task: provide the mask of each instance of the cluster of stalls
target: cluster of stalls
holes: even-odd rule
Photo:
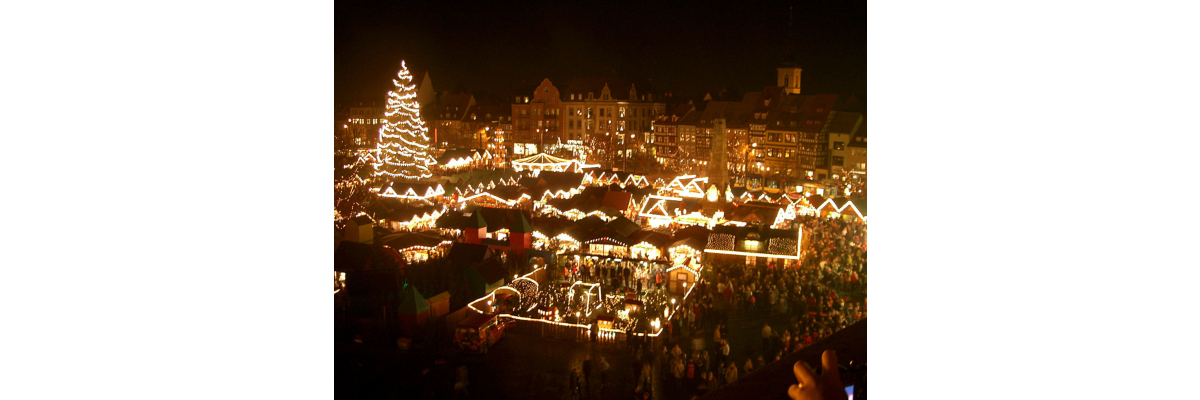
[[[335,304],[347,317],[367,326],[392,325],[401,335],[410,336],[429,320],[445,319],[446,326],[452,327],[468,316],[467,303],[491,293],[506,283],[506,270],[499,254],[486,245],[459,243],[449,245],[446,252],[445,273],[433,278],[417,279],[406,271],[406,267],[385,262],[389,255],[382,246],[342,240],[335,249]],[[430,287],[441,287],[431,296],[424,291]],[[429,279],[450,281],[436,285]]]

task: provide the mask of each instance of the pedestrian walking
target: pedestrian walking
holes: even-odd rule
[[[607,372],[610,368],[610,364],[606,361],[605,357],[601,356],[600,358],[599,365],[600,376],[601,390],[606,386],[606,378]]]
[[[589,356],[588,354],[583,362],[583,382],[585,386],[586,392],[590,395],[592,387],[590,383],[590,377],[592,374],[593,365],[590,354]]]

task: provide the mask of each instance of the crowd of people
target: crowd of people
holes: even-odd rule
[[[651,363],[657,363],[668,398],[683,398],[704,393],[729,384],[766,364],[812,344],[855,322],[866,317],[866,259],[865,224],[835,219],[801,217],[796,220],[807,228],[800,260],[769,259],[764,265],[749,265],[742,259],[710,260],[704,278],[682,307],[679,314],[665,327],[665,343],[651,355],[643,354],[645,350],[638,348],[635,364],[639,380],[634,392],[638,395],[649,391]],[[750,355],[735,360],[730,357],[729,328],[732,317],[735,323],[749,323],[753,320],[775,321],[779,326],[764,322],[761,329],[762,346],[757,349],[739,349]]]

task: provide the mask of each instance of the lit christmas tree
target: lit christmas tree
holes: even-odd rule
[[[377,177],[393,180],[414,180],[431,177],[429,166],[436,163],[430,153],[430,141],[426,124],[419,115],[420,106],[416,99],[417,95],[417,87],[412,81],[412,77],[403,60],[397,79],[393,79],[396,89],[388,93],[386,116],[386,122],[381,128],[377,147],[379,162],[375,164]]]

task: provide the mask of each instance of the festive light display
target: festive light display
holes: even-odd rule
[[[675,197],[669,197],[654,195],[648,195],[641,212],[639,212],[639,216],[646,217],[653,219],[663,219],[670,220],[672,217],[671,213],[666,209],[665,201],[681,201],[683,198]]]
[[[631,184],[639,187],[643,187],[648,186],[648,182],[646,177],[642,175],[636,175],[631,174],[627,178],[624,183],[626,186]]]
[[[773,223],[771,227],[776,229],[781,227],[788,221],[794,220],[796,216],[794,209],[791,205],[785,205],[781,211],[777,213],[776,219]]]
[[[797,252],[797,241],[789,238],[771,238],[768,242],[768,252],[775,254],[793,254]]]
[[[405,199],[421,199],[423,200],[446,194],[444,188],[439,184],[437,185],[426,188],[423,194],[416,193],[415,189],[411,187],[408,187],[403,194],[398,194],[393,187],[390,186],[380,192],[379,195],[385,197],[389,197]]]
[[[489,197],[500,203],[502,203],[510,207],[511,207],[518,203],[524,199],[528,199],[531,197],[527,194],[521,194],[517,199],[513,200],[509,200],[503,199],[492,194],[487,192],[480,192],[480,193],[467,197],[465,197],[459,200],[459,204],[465,204],[465,202],[484,196]]]
[[[681,175],[672,180],[664,189],[667,191],[677,191],[675,192],[683,191],[685,184],[682,182],[685,180],[693,179],[697,176],[693,175]]]
[[[513,168],[518,172],[523,170],[536,171],[548,170],[555,171],[564,171],[573,163],[578,166],[576,161],[555,157],[543,153],[539,153],[534,155],[512,161]],[[577,167],[574,172],[579,172]]]
[[[734,249],[734,236],[730,234],[718,233],[710,233],[705,251],[709,252],[712,250],[719,250],[726,251]]]
[[[574,208],[564,211],[559,210],[553,206],[548,204],[542,204],[541,207],[543,212],[551,214],[564,216],[574,221],[585,218],[588,216],[594,215],[607,222],[610,218],[603,212],[598,210],[586,213]]]
[[[393,82],[396,89],[388,92],[387,107],[385,112],[386,122],[380,129],[377,150],[379,158],[376,168],[375,176],[412,180],[432,177],[429,167],[437,163],[430,155],[430,140],[426,123],[419,115],[420,105],[417,101],[417,87],[412,82],[412,76],[402,60],[401,68]]]
[[[683,191],[679,192],[679,195],[683,197],[698,198],[704,198],[706,193],[701,184],[702,183],[707,183],[708,177],[696,179],[688,183],[685,187]]]
[[[857,216],[865,222],[867,219],[867,217],[861,213],[853,203],[853,201],[847,201],[843,206],[839,207],[834,203],[832,198],[827,200],[819,206],[814,209],[818,211],[824,209],[827,204],[831,206],[834,210],[834,212],[843,213],[846,208],[851,208]]]
[[[533,291],[535,295],[538,289],[537,282],[529,277],[543,268],[537,268],[527,274],[515,280],[509,285],[505,285],[495,289],[484,296],[467,304],[470,309],[481,314],[488,314],[476,307],[476,303],[485,303],[490,308],[495,299],[495,293],[502,289],[510,290],[522,296],[522,307],[526,301],[526,295],[530,290],[526,283],[520,283],[526,281],[533,282]],[[507,314],[501,314],[501,316],[508,317],[513,317]],[[527,296],[531,298],[535,296]]]
[[[709,228],[719,223],[723,220],[723,213],[719,211],[711,218],[704,216],[699,209],[691,213],[679,216],[674,220],[681,225],[702,225]]]

